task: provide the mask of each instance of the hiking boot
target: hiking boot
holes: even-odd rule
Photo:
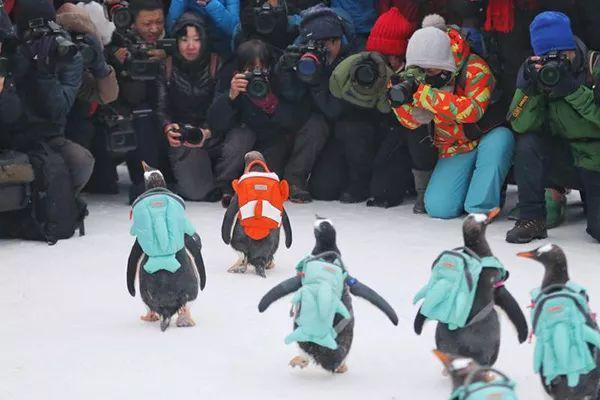
[[[413,213],[416,214],[426,214],[426,210],[425,208],[424,201],[425,193],[423,192],[418,192],[416,198],[413,208]]]
[[[206,195],[204,201],[213,203],[216,202],[220,201],[222,198],[222,192],[220,188],[215,188]]]
[[[543,239],[547,238],[547,232],[544,220],[540,218],[541,219],[518,220],[513,228],[507,232],[506,241],[510,243],[527,243],[535,239]]]
[[[413,169],[412,171],[414,178],[416,197],[415,203],[413,207],[413,214],[426,214],[424,202],[425,193],[432,173],[432,171],[427,171],[417,170]]]
[[[388,209],[387,208],[395,207],[401,204],[403,199],[399,199],[392,200],[384,198],[374,197],[373,198],[369,198],[366,203],[367,208],[368,207],[376,207]]]
[[[312,198],[310,194],[306,189],[294,184],[290,186],[290,193],[289,200],[294,203],[298,203],[303,204],[312,202]]]
[[[366,200],[367,200],[367,195],[351,194],[353,193],[347,192],[343,192],[340,196],[339,202],[347,204],[360,203]]]
[[[555,189],[546,189],[545,192],[546,220],[546,225],[547,229],[551,229],[556,227],[560,225],[564,222],[565,218],[566,210],[566,204],[567,202],[565,194]]]

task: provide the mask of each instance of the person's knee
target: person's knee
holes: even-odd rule
[[[89,150],[78,144],[69,140],[65,140],[63,144],[61,145],[59,150],[69,169],[73,180],[73,184],[77,191],[81,190],[91,177],[93,171],[95,160]]]
[[[434,188],[428,187],[426,192],[424,201],[426,210],[428,215],[434,218],[446,219],[450,219],[458,217],[463,213],[463,202],[452,198],[452,196],[442,193]]]
[[[478,151],[483,154],[486,159],[502,163],[510,163],[514,154],[515,146],[515,140],[512,131],[505,127],[498,127],[489,132],[481,141]]]
[[[229,158],[242,156],[246,153],[252,150],[256,140],[255,135],[251,130],[243,127],[237,127],[228,132],[223,145],[223,150],[222,150],[224,158]]]

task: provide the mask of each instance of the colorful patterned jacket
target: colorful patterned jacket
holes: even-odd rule
[[[451,40],[453,54],[458,68],[454,79],[459,82],[453,93],[434,88],[422,82],[413,96],[413,102],[394,109],[395,113],[401,124],[410,129],[415,129],[420,126],[412,115],[414,107],[419,107],[434,113],[434,144],[439,150],[439,157],[444,158],[471,151],[478,145],[479,140],[470,140],[465,136],[463,123],[474,123],[480,120],[488,106],[495,83],[495,79],[487,63],[479,56],[471,53],[468,43],[460,35],[459,31],[449,26],[448,33]],[[465,80],[459,77],[464,73]]]

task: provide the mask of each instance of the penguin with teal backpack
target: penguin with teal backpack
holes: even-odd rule
[[[199,288],[204,289],[206,277],[201,251],[201,240],[185,213],[185,203],[181,198],[168,190],[163,176],[159,170],[153,169],[143,162],[146,191],[133,202],[131,215],[133,222],[130,233],[137,238],[130,252],[127,270],[127,286],[130,294],[135,297],[135,276],[139,275],[139,287],[141,296],[148,309],[148,313],[140,318],[149,322],[161,320],[161,331],[166,330],[173,315],[178,314],[176,323],[178,327],[195,326],[187,303],[196,299]]]
[[[350,294],[364,298],[385,313],[394,325],[398,325],[398,318],[392,307],[378,294],[367,286],[350,276],[341,258],[336,242],[336,232],[331,222],[326,219],[317,219],[314,229],[316,244],[311,254],[303,259],[296,268],[297,275],[277,285],[262,298],[259,304],[259,311],[263,312],[275,301],[289,294],[294,293],[292,300],[292,315],[294,319],[294,331],[284,339],[287,344],[297,342],[305,354],[294,357],[289,364],[293,367],[305,368],[309,363],[309,357],[324,369],[333,373],[343,373],[347,371],[346,359],[353,340],[354,316]]]
[[[499,260],[493,256],[485,235],[488,224],[498,213],[500,209],[494,209],[488,214],[470,214],[463,222],[464,247],[444,252],[434,261],[429,282],[415,295],[413,303],[424,300],[414,320],[414,330],[419,336],[427,319],[438,321],[435,338],[437,349],[444,352],[474,358],[480,365],[491,366],[497,361],[500,345],[500,323],[495,305],[503,309],[517,330],[519,343],[523,343],[527,339],[528,329],[526,320],[519,305],[504,284],[508,278],[508,273]]]
[[[545,271],[541,287],[534,289],[531,293],[532,300],[531,311],[532,330],[536,336],[534,355],[534,369],[540,376],[544,389],[554,400],[600,400],[600,333],[588,303],[588,296],[585,288],[570,280],[565,253],[558,245],[548,244],[531,251],[518,253],[518,256],[535,260],[543,264]]]
[[[458,355],[444,353],[438,350],[434,350],[434,353],[443,364],[445,369],[452,380],[452,389],[449,400],[518,400],[515,390],[516,384],[506,375],[500,371],[490,367],[482,366],[471,358]]]

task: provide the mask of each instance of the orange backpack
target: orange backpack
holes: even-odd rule
[[[245,232],[249,237],[255,240],[260,240],[265,238],[274,229],[278,229],[281,223],[284,202],[287,201],[289,194],[289,187],[287,181],[283,180],[280,181],[278,175],[271,172],[263,161],[259,160],[254,160],[247,167],[248,172],[232,182],[232,186],[238,197],[238,204],[239,208],[238,217]],[[252,166],[257,164],[261,165],[266,172],[250,171]]]

